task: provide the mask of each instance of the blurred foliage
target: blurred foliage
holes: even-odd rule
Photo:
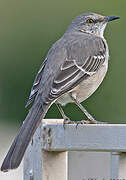
[[[85,1],[79,0],[52,0],[54,1],[46,0],[21,0],[23,1],[15,0],[1,0],[0,3],[0,86],[0,117],[1,121],[16,122],[22,122],[28,111],[24,108],[27,101],[34,78],[38,70],[40,65],[52,44],[61,37],[68,25],[72,20],[75,17],[85,12],[94,12],[105,15],[120,15],[122,19],[110,23],[105,32],[105,36],[109,45],[110,51],[109,71],[105,79],[99,89],[89,98],[83,103],[90,113],[96,117],[96,119],[113,123],[125,123],[126,109],[126,103],[125,99],[126,95],[125,70],[126,64],[125,49],[126,45],[125,44],[126,38],[125,34],[126,30],[126,12],[125,14],[126,1],[122,0],[118,1],[102,0]],[[84,119],[83,114],[75,105],[69,104],[64,109],[71,119],[76,120]],[[47,115],[48,118],[61,118],[54,104],[50,109]]]

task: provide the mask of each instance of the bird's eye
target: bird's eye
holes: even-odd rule
[[[94,22],[94,20],[90,18],[90,20],[89,18],[86,22],[89,24],[95,23]]]

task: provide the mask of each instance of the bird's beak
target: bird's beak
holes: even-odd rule
[[[120,19],[120,16],[106,16],[105,19],[107,22],[112,21],[118,19]]]

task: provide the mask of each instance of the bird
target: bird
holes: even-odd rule
[[[92,123],[99,123],[95,119],[80,103],[84,101],[95,92],[103,80],[107,72],[108,67],[109,55],[109,51],[107,43],[104,37],[104,31],[108,22],[121,18],[118,16],[104,16],[94,13],[84,13],[74,19],[67,28],[65,32],[61,38],[54,43],[48,52],[35,78],[28,101],[26,107],[32,104],[30,109],[20,129],[18,134],[14,140],[3,162],[0,170],[5,172],[9,170],[17,168],[21,162],[27,147],[33,136],[36,130],[45,116],[48,110],[53,103],[56,104],[63,117],[65,123],[71,121],[65,114],[62,107],[69,103],[75,103],[84,113],[88,119]]]

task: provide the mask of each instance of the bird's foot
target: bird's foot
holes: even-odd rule
[[[107,122],[104,122],[98,121],[92,118],[92,119],[85,120],[75,121],[70,120],[67,116],[65,116],[63,124],[64,129],[65,129],[65,125],[68,124],[76,124],[76,129],[80,123],[81,125],[85,124],[107,124]]]
[[[73,124],[73,121],[71,120],[66,116],[64,118],[63,126],[65,130],[65,125],[68,124]]]
[[[108,124],[105,122],[98,121],[94,119],[88,119],[88,120],[74,121],[74,124],[76,124],[76,129],[80,123],[81,124],[83,125],[84,124]]]
[[[65,116],[63,124],[64,129],[65,129],[65,125],[68,124],[76,124],[76,128],[77,128],[79,124],[91,124],[91,122],[92,121],[88,120],[74,121],[70,120],[67,116]]]
[[[107,122],[104,122],[98,121],[93,118],[87,120],[88,124],[107,124]]]

